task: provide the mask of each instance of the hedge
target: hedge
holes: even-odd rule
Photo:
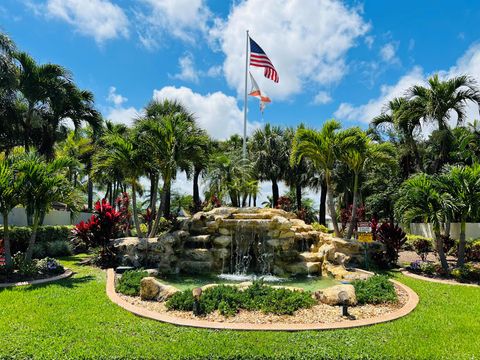
[[[36,243],[41,244],[62,241],[67,242],[71,234],[71,232],[74,226],[40,226],[37,232]],[[9,227],[9,237],[11,241],[12,252],[13,254],[19,251],[25,251],[28,245],[28,242],[31,236],[32,231],[31,227]],[[0,229],[0,238],[3,238],[3,225]]]

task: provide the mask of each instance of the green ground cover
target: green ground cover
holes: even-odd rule
[[[416,310],[405,318],[389,323],[355,329],[314,332],[245,332],[206,330],[179,327],[137,317],[111,303],[105,293],[105,273],[95,268],[75,266],[79,256],[63,260],[64,265],[78,272],[73,278],[56,283],[30,287],[0,290],[0,358],[76,359],[89,358],[103,359],[107,358],[124,359],[144,358],[159,359],[191,358],[236,359],[291,359],[295,358],[306,359],[480,359],[480,349],[478,337],[480,333],[480,288],[473,288],[430,283],[399,276],[398,279],[412,288],[419,294],[421,300]]]

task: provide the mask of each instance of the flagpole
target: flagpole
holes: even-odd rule
[[[246,147],[246,143],[247,121],[247,107],[248,99],[247,95],[248,77],[248,60],[249,38],[249,32],[250,31],[246,30],[246,46],[245,67],[245,83],[244,104],[244,117],[243,138],[243,160],[246,160],[246,154],[247,156]]]

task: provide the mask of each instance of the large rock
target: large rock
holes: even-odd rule
[[[328,262],[324,262],[322,266],[322,275],[325,276],[332,277],[336,279],[340,280],[344,279],[346,275],[350,274],[343,265],[333,264]]]
[[[338,285],[315,291],[314,295],[317,300],[325,304],[332,305],[340,305],[344,304],[352,306],[357,304],[357,301],[354,286],[352,285],[347,284],[343,285]]]
[[[149,300],[166,301],[177,292],[180,290],[175,287],[170,285],[163,284],[161,283],[153,277],[146,277],[141,280],[140,289],[140,296],[142,300]]]

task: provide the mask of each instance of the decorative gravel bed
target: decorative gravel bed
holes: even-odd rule
[[[175,311],[171,311],[167,310],[164,302],[148,301],[143,301],[138,297],[134,297],[117,294],[120,298],[133,305],[145,308],[152,311],[184,319],[201,320],[226,323],[241,323],[264,324],[280,323],[301,324],[320,324],[341,322],[351,320],[341,316],[341,310],[339,306],[332,306],[324,304],[319,304],[307,309],[303,309],[296,311],[294,315],[281,315],[265,314],[259,311],[250,311],[240,310],[234,317],[226,317],[222,315],[217,311],[201,317],[194,316],[191,312]],[[360,305],[349,307],[349,313],[355,317],[355,320],[372,318],[384,315],[394,311],[404,306],[408,299],[407,293],[399,287],[395,286],[398,297],[398,302],[374,305]]]

